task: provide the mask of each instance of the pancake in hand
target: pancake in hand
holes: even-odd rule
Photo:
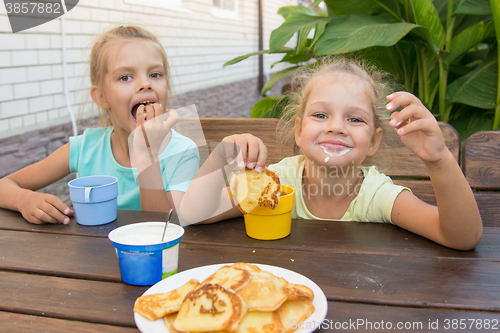
[[[252,169],[244,168],[246,169],[235,172],[230,181],[231,194],[238,204],[239,208],[243,214],[247,214],[257,207],[266,207],[272,209],[276,207],[279,202],[280,188],[280,181],[278,175],[274,172],[266,168],[261,174]]]
[[[218,331],[233,332],[247,312],[247,307],[242,298],[233,292],[218,285],[207,284],[189,293],[182,304],[177,316],[174,322],[173,326],[177,331],[186,332],[209,332]]]

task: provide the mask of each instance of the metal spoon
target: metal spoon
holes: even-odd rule
[[[162,238],[162,242],[163,242],[166,230],[170,220],[171,216],[173,212],[173,207],[169,212],[167,217],[164,229]]]

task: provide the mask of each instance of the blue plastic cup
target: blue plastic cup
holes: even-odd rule
[[[78,224],[90,226],[105,224],[116,220],[117,214],[118,178],[111,176],[88,176],[75,179],[68,183],[70,198],[73,204],[76,220]]]
[[[184,229],[178,225],[173,224],[169,224],[163,241],[162,240],[165,222],[141,222],[120,227],[110,232],[107,236],[112,242],[115,247],[118,259],[122,281],[128,284],[140,286],[150,286],[173,274],[177,273],[178,267],[179,245],[181,238],[184,233]]]

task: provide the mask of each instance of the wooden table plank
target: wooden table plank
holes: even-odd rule
[[[434,309],[382,306],[353,303],[337,302],[328,302],[329,306],[327,317],[325,321],[318,325],[319,329],[315,332],[330,332],[334,331],[351,332],[424,332],[491,332],[500,330],[500,313],[478,312],[455,311],[440,309]],[[456,329],[461,323],[467,327],[461,330]],[[398,330],[398,325],[404,328]],[[493,328],[496,322],[496,329]]]
[[[416,330],[428,330],[429,326],[438,327],[432,332],[449,332],[454,330],[444,328],[453,320],[465,319],[466,324],[471,325],[473,320],[500,320],[500,313],[452,311],[453,310],[384,306],[343,302],[328,302],[328,312],[326,320],[320,323],[313,323],[319,328],[316,332],[330,332],[334,330],[349,331],[372,331],[377,327],[382,327],[387,329],[377,329],[377,332],[387,332],[392,331],[387,327],[397,327],[398,324],[410,326]],[[0,312],[0,327],[5,328],[13,328],[9,331],[21,332],[36,328],[36,330],[46,330],[52,332],[137,332],[134,328],[89,323],[81,320],[87,319],[87,310],[83,308],[78,320],[70,319],[69,315],[61,308],[57,308],[63,313],[46,311],[37,316],[5,312]],[[129,325],[133,325],[133,315],[127,310],[120,313],[120,322],[125,322]],[[481,332],[486,331],[491,333],[491,329],[474,329],[467,331]],[[127,303],[129,309],[132,305],[132,299],[120,300]],[[61,300],[67,301],[64,295],[62,298],[54,301],[61,303]],[[46,304],[47,309],[55,307]],[[69,319],[58,319],[63,316]],[[102,312],[106,314],[109,308]],[[40,312],[40,310],[33,310],[33,312]]]
[[[108,233],[118,227],[132,223],[151,221],[165,221],[166,217],[166,213],[136,211],[118,210],[116,220],[110,223],[98,226],[86,226],[77,224],[74,216],[68,225],[56,224],[44,224],[38,225],[27,222],[20,213],[4,209],[0,209],[0,229],[7,230],[30,231],[45,233],[81,235],[103,237],[107,237]]]
[[[180,242],[179,271],[206,265],[241,261],[273,265],[292,270],[311,278],[323,289],[329,300],[336,300],[366,303],[414,306],[424,306],[428,304],[436,307],[490,311],[500,311],[500,262],[488,261],[388,256],[351,253],[338,253],[315,251],[296,251],[284,249],[267,249],[255,247],[236,247],[193,244]],[[121,282],[115,252],[109,240],[100,238],[4,231],[0,234],[12,233],[9,238],[3,238],[0,247],[2,254],[0,268],[7,271],[22,271],[58,277],[74,277],[85,279],[108,281],[116,281],[118,285],[126,285]],[[59,237],[53,241],[45,240],[31,244],[25,240],[34,235],[38,238]],[[14,247],[16,251],[5,251],[4,241]],[[8,297],[11,293],[11,289],[5,289],[0,297]],[[68,245],[72,242],[80,246],[72,248]],[[45,244],[45,249],[39,250],[40,244]],[[59,254],[66,249],[67,254]]]
[[[473,251],[459,251],[447,248],[422,237],[390,224],[329,221],[293,220],[291,234],[287,237],[279,240],[269,241],[261,241],[252,239],[246,235],[243,219],[233,219],[209,225],[196,225],[185,227],[183,242],[207,244],[288,249],[332,252],[361,253],[397,256],[448,258],[486,260],[500,261],[500,228],[485,228],[483,238],[480,244]]]
[[[500,261],[500,228],[484,228],[483,240],[473,251],[458,251],[447,248],[395,226],[387,224],[300,220],[293,220],[291,235],[281,240],[269,241],[261,241],[252,239],[246,235],[243,218],[239,218],[206,225],[197,225],[185,227],[183,242],[204,244],[275,248],[302,250],[329,251],[329,252],[366,253],[395,256],[410,256],[486,260]],[[73,218],[69,225],[35,225],[24,221],[19,213],[0,209],[0,230],[13,230],[72,235],[84,235],[100,237],[106,237],[110,231],[120,226],[143,221],[162,221],[165,214],[161,213],[133,211],[118,211],[118,217],[116,221],[105,225],[92,227],[78,225]],[[172,223],[176,223],[176,215],[174,214]]]
[[[30,315],[6,312],[0,311],[0,326],[4,332],[14,332],[18,333],[27,332],[40,332],[63,333],[71,332],[76,333],[87,333],[91,332],[110,333],[137,333],[140,331],[136,328],[98,324],[91,323],[72,320],[66,320]]]
[[[500,311],[500,262],[409,257],[396,257],[362,254],[295,251],[280,249],[239,248],[221,246],[214,247],[190,244],[182,244],[178,268],[183,270],[209,264],[243,261],[272,265],[292,270],[310,278],[321,287],[329,300],[336,300],[365,303],[424,307],[422,306],[489,311]],[[207,263],[207,252],[210,258]]]
[[[55,277],[0,271],[0,311],[22,313],[33,315],[111,325],[118,326],[135,327],[132,310],[135,300],[148,288],[130,286],[123,283],[117,283],[93,281]]]
[[[12,231],[2,230],[0,234],[0,268],[5,270],[18,271],[47,275],[95,280],[121,282],[117,258],[114,247],[108,239],[93,237]]]

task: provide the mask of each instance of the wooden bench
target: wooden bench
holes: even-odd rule
[[[484,227],[500,227],[500,132],[496,131],[482,131],[474,134],[466,140],[462,152],[462,163],[465,176],[473,190],[480,210]]]
[[[284,147],[280,144],[275,131],[280,120],[271,118],[181,118],[174,128],[182,134],[191,138],[200,148],[200,164],[204,162],[213,148],[227,136],[237,134],[250,133],[262,139],[268,150],[268,154],[267,165],[279,162],[283,157],[292,156],[292,147]]]

